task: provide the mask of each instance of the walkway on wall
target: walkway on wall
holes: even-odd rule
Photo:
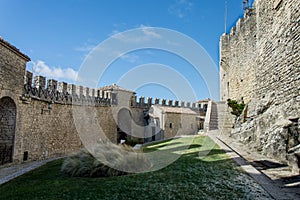
[[[275,160],[266,157],[253,151],[249,152],[247,146],[238,142],[234,139],[229,137],[225,134],[220,134],[219,130],[208,131],[207,135],[211,138],[223,149],[227,152],[228,156],[232,158],[236,162],[253,178],[275,199],[300,199],[300,174],[293,174],[288,166],[282,164]]]

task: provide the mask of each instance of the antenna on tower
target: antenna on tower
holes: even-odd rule
[[[225,14],[224,19],[224,33],[226,34],[227,29],[226,31],[227,27],[227,23],[228,11],[227,0],[225,2],[225,12],[224,16]]]
[[[246,10],[249,8],[249,0],[243,0],[243,9]]]

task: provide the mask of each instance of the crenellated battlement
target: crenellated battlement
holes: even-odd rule
[[[0,142],[5,145],[0,146],[0,151],[4,153],[5,157],[0,159],[0,163],[30,161],[47,159],[52,157],[65,156],[75,152],[83,147],[82,132],[90,134],[93,141],[99,141],[102,135],[114,143],[119,143],[124,135],[130,136],[135,134],[141,142],[146,142],[170,138],[174,136],[176,130],[183,134],[194,134],[201,126],[202,121],[196,117],[205,115],[207,100],[194,103],[147,97],[137,97],[135,92],[122,88],[115,84],[98,88],[92,88],[60,81],[42,76],[34,76],[32,72],[26,70],[26,64],[30,59],[8,43],[0,39],[0,103],[2,119],[0,123],[0,128],[7,137],[0,138]],[[156,118],[154,123],[150,118],[149,111],[152,105],[162,105],[163,109],[172,111],[165,114],[161,122]],[[163,124],[169,120],[174,124],[172,130]],[[160,132],[153,135],[153,128]],[[176,109],[176,107],[182,107],[191,109]],[[146,128],[136,128],[135,124]],[[145,126],[152,122],[151,127]],[[74,110],[74,104],[79,115]],[[135,123],[131,123],[130,116]],[[182,119],[181,123],[176,123]],[[186,112],[177,112],[183,110]]]
[[[111,98],[111,95],[107,91],[97,90],[93,88],[89,88],[82,86],[78,86],[74,84],[69,84],[65,82],[59,82],[53,79],[48,79],[46,82],[46,77],[40,76],[33,76],[32,72],[26,71],[25,77],[23,97],[24,101],[31,98],[43,101],[50,101],[53,103],[67,104],[86,105],[106,106],[110,106],[116,103],[116,99]]]
[[[181,101],[175,100],[170,100],[164,99],[156,98],[155,97],[154,102],[152,97],[144,98],[146,97],[139,97],[139,101],[134,101],[136,102],[134,107],[142,107],[149,108],[153,105],[157,105],[171,107],[178,107],[196,109],[201,109],[202,107],[200,104],[188,102]],[[136,100],[136,95],[134,99]]]
[[[253,92],[254,86],[253,79],[254,81],[254,74],[255,56],[257,53],[256,47],[258,35],[258,29],[256,21],[258,9],[256,7],[245,9],[243,18],[238,19],[234,27],[231,28],[230,33],[225,33],[221,36],[220,41],[220,95],[222,101],[226,101],[231,95],[231,98],[239,99],[243,98],[246,102],[250,100],[254,94]]]
[[[250,17],[256,17],[254,16],[255,12],[255,8],[249,8],[245,10],[243,18],[239,18],[236,23],[234,27],[232,27],[229,34],[225,34],[230,36],[229,37],[229,38],[234,36],[240,32],[243,27],[246,22],[247,24],[248,19],[252,18]]]
[[[200,108],[202,107],[195,103],[181,101],[175,100],[170,100],[148,97],[146,98],[142,96],[138,98],[135,94],[135,92],[124,89],[114,84],[110,86],[106,86],[98,89],[94,88],[85,87],[80,85],[70,84],[52,79],[47,79],[43,76],[34,76],[33,78],[33,73],[29,71],[26,71],[24,85],[23,99],[25,102],[29,98],[55,103],[64,104],[89,105],[102,106],[109,106],[118,105],[118,99],[121,91],[126,93],[130,95],[129,102],[131,107],[147,109],[154,105],[158,105],[172,107],[179,107],[190,108],[196,110],[202,109]]]

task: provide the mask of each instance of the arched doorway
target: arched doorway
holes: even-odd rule
[[[6,163],[12,162],[13,158],[14,139],[15,135],[16,115],[16,105],[12,99],[8,97],[4,97],[0,99],[0,164],[3,164],[2,165]]]
[[[126,141],[132,137],[130,137],[131,131],[131,118],[132,120],[131,114],[129,110],[125,108],[122,108],[118,113],[118,123],[117,121],[118,129],[117,127],[118,134],[117,139],[118,137],[118,142],[119,144],[121,140],[126,140]]]

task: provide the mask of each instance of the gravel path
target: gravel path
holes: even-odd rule
[[[206,134],[212,139],[223,149],[227,152],[227,155],[240,165],[242,169],[246,171],[257,183],[261,186],[275,199],[290,199],[294,200],[298,199],[300,200],[300,191],[299,186],[287,187],[283,180],[287,179],[291,177],[300,177],[299,175],[292,174],[289,167],[273,168],[266,170],[261,170],[260,168],[252,164],[256,161],[265,161],[276,162],[276,161],[257,153],[249,150],[247,146],[238,142],[234,139],[227,136],[218,132],[220,131],[211,131]],[[293,183],[300,185],[300,182],[297,181],[298,179]]]

